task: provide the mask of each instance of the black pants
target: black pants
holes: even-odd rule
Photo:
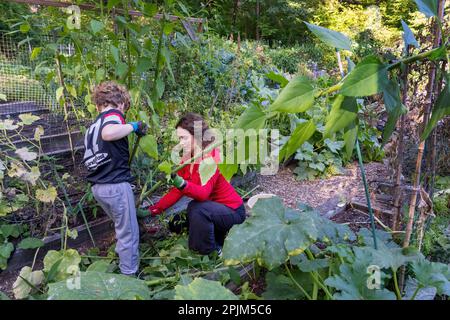
[[[189,231],[189,248],[202,254],[208,254],[215,250],[219,247],[223,246],[226,235],[233,225],[242,223],[245,219],[245,209],[244,205],[234,210],[222,204],[212,201],[207,201],[201,202],[193,200],[188,204],[187,211],[187,219],[183,220],[182,216],[175,215],[169,225],[170,231],[180,233],[185,226]]]

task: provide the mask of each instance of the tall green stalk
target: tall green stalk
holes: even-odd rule
[[[375,232],[375,228],[374,217],[369,193],[367,181],[366,180],[365,171],[362,158],[361,152],[359,144],[359,140],[357,138],[356,143],[356,148],[358,159],[359,165],[364,186],[365,194],[370,218],[372,235],[374,243],[374,248],[377,249],[377,240]]]

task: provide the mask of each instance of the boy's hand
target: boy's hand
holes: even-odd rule
[[[133,131],[135,132],[137,136],[141,137],[146,135],[149,127],[148,126],[145,122],[141,121],[136,121],[138,122],[129,122],[133,127]]]
[[[169,182],[172,185],[181,190],[182,189],[187,185],[187,183],[182,177],[175,173],[172,173]]]

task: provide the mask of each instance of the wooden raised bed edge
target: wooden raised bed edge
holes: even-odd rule
[[[17,248],[14,252],[12,256],[8,261],[8,268],[2,272],[10,272],[32,264],[37,249],[21,249]],[[92,222],[88,224],[94,240],[97,240],[99,236],[104,234],[106,232],[110,232],[114,230],[113,222],[108,218],[103,218]],[[56,234],[49,237],[43,238],[44,246],[41,247],[37,255],[37,259],[42,259],[49,250],[59,250],[61,247],[61,238],[60,234]],[[75,228],[78,232],[78,237],[75,239],[67,238],[67,247],[78,247],[83,244],[91,241],[86,225],[82,225]]]

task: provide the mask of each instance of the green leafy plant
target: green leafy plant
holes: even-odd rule
[[[405,299],[399,289],[397,271],[404,266],[410,266],[412,270],[410,276],[418,284],[409,299],[415,299],[421,288],[434,287],[439,295],[448,296],[448,285],[450,277],[450,270],[447,265],[428,261],[413,248],[402,248],[392,241],[390,234],[382,231],[376,231],[378,249],[373,248],[373,240],[367,229],[362,229],[359,233],[357,242],[355,235],[345,226],[336,224],[320,216],[307,206],[300,205],[298,210],[285,208],[277,197],[261,199],[254,205],[251,216],[243,224],[233,227],[225,242],[224,251],[225,263],[230,265],[252,261],[267,267],[269,271],[266,276],[267,290],[262,296],[269,299],[334,299],[340,300],[371,299]],[[375,279],[372,269],[377,273]]]
[[[196,278],[189,284],[185,286],[179,285],[175,286],[175,299],[178,300],[236,300],[237,298],[235,295],[221,285],[219,282],[211,281],[199,278]]]

